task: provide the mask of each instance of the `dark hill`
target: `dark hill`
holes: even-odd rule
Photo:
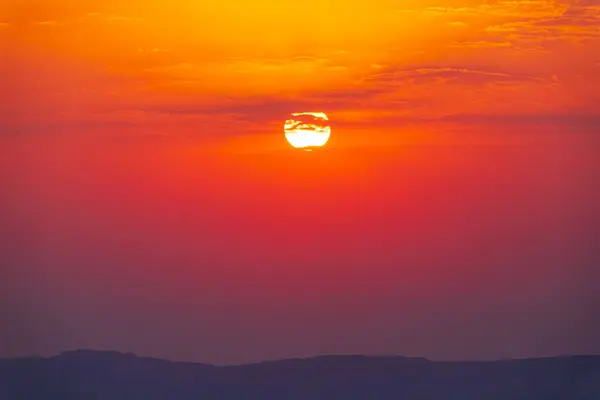
[[[485,362],[433,362],[422,358],[347,356],[326,356],[304,359],[294,359],[236,366],[219,367],[205,364],[174,362],[114,352],[79,350],[48,358],[33,357],[29,358],[0,359],[0,399],[63,400],[84,399],[88,400],[155,399],[181,400],[186,399],[262,399],[266,400],[297,399],[358,399],[377,400],[381,399],[484,400],[508,399],[513,400],[600,400],[600,356],[578,356]]]

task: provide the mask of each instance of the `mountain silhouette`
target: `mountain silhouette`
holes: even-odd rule
[[[48,358],[36,357],[0,359],[0,400],[63,400],[112,400],[137,399],[141,400],[236,399],[289,400],[320,399],[336,400],[359,399],[372,400],[387,399],[480,400],[600,400],[600,356],[573,356],[481,362],[466,362],[430,361],[424,358],[353,356],[324,356],[302,359],[293,359],[232,366],[222,366],[185,362],[173,362],[126,353],[86,350],[76,350]]]

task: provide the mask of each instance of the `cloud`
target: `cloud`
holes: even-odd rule
[[[446,83],[471,84],[482,84],[501,81],[502,82],[545,82],[540,78],[495,71],[486,71],[460,67],[461,68],[449,67],[422,67],[410,69],[398,70],[392,68],[385,72],[376,74],[366,78],[367,81],[384,83],[397,83],[409,81],[412,83],[421,84],[430,83],[434,81]]]
[[[141,47],[139,48],[138,48],[137,52],[141,54],[153,54],[164,53],[168,53],[171,51],[168,49],[157,47]]]
[[[503,35],[506,39],[523,44],[523,42],[545,42],[570,41],[579,43],[596,40],[600,38],[600,6],[597,1],[591,0],[583,0],[573,4],[562,13],[551,18],[545,18],[525,21],[511,22],[489,26],[484,30],[489,33]]]
[[[194,102],[174,104],[150,104],[142,109],[153,114],[166,114],[174,116],[226,116],[233,121],[248,121],[261,124],[280,121],[282,117],[292,112],[306,110],[319,110],[340,115],[333,122],[355,124],[375,116],[385,119],[393,118],[393,123],[422,122],[418,117],[443,115],[444,111],[465,109],[473,106],[471,102],[475,95],[481,101],[495,101],[515,94],[511,87],[517,87],[521,90],[530,84],[550,86],[557,83],[551,78],[543,79],[538,77],[493,70],[483,70],[465,67],[420,66],[404,69],[397,66],[377,65],[369,74],[351,84],[336,88],[306,90],[301,94],[292,95],[272,94],[252,96],[228,96],[223,94]],[[447,100],[463,86],[468,86],[470,95],[458,100]],[[501,85],[504,91],[490,90],[490,85]],[[186,69],[192,67],[186,64],[178,67]]]
[[[326,54],[319,57],[306,54],[298,54],[285,57],[241,57],[209,56],[204,60],[193,60],[150,66],[142,70],[143,75],[151,82],[153,87],[162,88],[170,90],[192,90],[212,95],[232,95],[239,96],[258,95],[262,96],[276,93],[307,92],[326,86],[332,87],[332,82],[341,80],[350,74],[349,68],[339,59],[340,55]]]
[[[498,25],[491,25],[485,28],[485,32],[496,33],[510,33],[519,31],[521,29],[526,28],[531,26],[531,22],[509,22],[511,23],[506,23]],[[547,31],[542,31],[542,33],[547,33]]]
[[[465,126],[476,125],[488,126],[491,130],[495,127],[500,128],[509,126],[530,127],[555,127],[568,130],[573,129],[578,129],[577,133],[582,131],[600,133],[600,114],[530,113],[512,114],[508,113],[492,114],[479,114],[457,113],[436,117],[401,115],[396,116],[392,115],[379,117],[374,120],[367,121],[369,126],[377,125],[382,126],[425,124],[431,125],[448,124]],[[343,125],[355,125],[354,121],[353,123]]]
[[[136,22],[144,20],[139,17],[124,15],[120,15],[108,13],[91,12],[80,18],[80,20],[94,20],[98,21],[119,22]]]
[[[429,110],[427,99],[406,99],[388,103],[377,103],[359,102],[350,94],[339,94],[338,98],[348,97],[347,101],[340,104],[327,95],[320,98],[294,99],[264,98],[260,99],[233,101],[228,104],[197,105],[157,105],[144,108],[147,113],[169,114],[178,117],[182,116],[207,118],[212,120],[225,121],[229,124],[246,124],[246,132],[260,131],[267,126],[279,126],[291,112],[312,110],[325,111],[330,117],[332,127],[350,127],[357,128],[369,126],[389,127],[416,124],[435,124],[446,123],[462,125],[482,125],[502,127],[507,125],[530,126],[551,126],[581,129],[600,133],[600,114],[562,113],[537,113],[533,112],[513,113],[487,113],[473,114],[457,112],[450,114],[438,114],[433,112],[415,113],[420,108]]]
[[[591,27],[598,28],[599,21],[595,19],[577,19],[569,17],[556,18],[556,19],[540,21],[533,24],[533,26],[557,28],[578,28],[578,27],[586,29],[587,27]],[[597,33],[597,28],[593,30]]]
[[[568,5],[554,0],[503,0],[499,1],[489,2],[475,6],[433,6],[411,9],[402,9],[398,12],[411,13],[418,13],[440,17],[451,17],[455,19],[460,16],[467,18],[480,18],[488,16],[523,19],[542,18],[561,15],[568,9]]]
[[[222,96],[203,103],[191,101],[172,104],[149,104],[145,106],[139,105],[138,111],[143,111],[150,114],[169,115],[175,118],[209,118],[229,121],[236,124],[241,123],[247,123],[254,126],[258,130],[267,125],[279,125],[290,113],[304,111],[323,111],[334,118],[332,126],[340,124],[356,124],[363,120],[369,120],[375,115],[395,114],[399,117],[410,111],[424,106],[423,101],[419,99],[398,99],[381,102],[377,100],[378,95],[387,93],[380,88],[374,88],[363,86],[307,94],[297,97],[266,96],[226,98]]]
[[[175,104],[153,105],[143,108],[146,112],[177,115],[228,115],[233,118],[242,119],[256,119],[260,120],[271,119],[275,116],[289,114],[293,112],[305,111],[309,109],[323,109],[340,108],[340,104],[329,101],[326,97],[321,99],[315,98],[281,98],[274,96],[264,96],[262,97],[246,99],[242,98],[234,99],[220,98],[212,103],[204,104]]]
[[[260,72],[264,71],[301,70],[308,72],[319,68],[344,67],[331,61],[331,59],[324,57],[317,57],[306,55],[297,55],[292,57],[280,58],[268,58],[230,57],[211,60],[210,63],[182,62],[166,65],[157,66],[149,68],[145,71],[169,75],[173,77],[188,78],[195,78],[203,74],[208,70],[215,68],[221,70],[229,70],[233,72],[246,73]]]
[[[130,22],[138,22],[143,20],[138,17],[129,16],[104,13],[92,12],[77,17],[61,19],[61,18],[36,21],[31,21],[32,25],[52,27],[50,26],[62,26],[82,24],[93,22],[109,23]]]
[[[449,44],[449,48],[470,48],[474,49],[489,48],[507,48],[514,46],[509,42],[505,41],[501,42],[487,41],[457,41]]]
[[[452,6],[448,7],[434,6],[401,10],[405,13],[414,13],[415,17],[428,16],[439,22],[439,18],[445,20],[447,25],[457,27],[467,24],[473,34],[482,24],[489,23],[479,34],[468,38],[455,39],[449,44],[449,48],[475,48],[512,47],[519,52],[531,50],[546,50],[545,45],[563,41],[579,44],[594,41],[600,37],[600,7],[598,0],[500,0],[472,6]]]
[[[562,113],[546,114],[547,113],[537,114],[532,113],[528,114],[524,113],[522,114],[457,114],[444,116],[438,120],[442,122],[454,122],[462,124],[502,125],[558,125],[566,127],[574,127],[591,129],[600,133],[600,114],[566,114]]]
[[[47,20],[49,21],[39,21],[33,22],[34,25],[47,26],[55,26],[59,25],[59,22],[51,20]]]

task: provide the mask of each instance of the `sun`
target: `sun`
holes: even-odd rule
[[[285,136],[290,145],[296,148],[307,150],[324,146],[328,142],[331,131],[328,118],[324,112],[298,112],[292,113],[290,118],[286,120],[284,127]]]

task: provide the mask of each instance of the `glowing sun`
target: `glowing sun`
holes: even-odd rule
[[[285,122],[284,129],[286,139],[293,147],[306,150],[311,150],[315,148],[324,146],[329,139],[331,130],[329,124],[326,114],[322,112],[300,112],[296,113],[292,113],[290,118]]]

